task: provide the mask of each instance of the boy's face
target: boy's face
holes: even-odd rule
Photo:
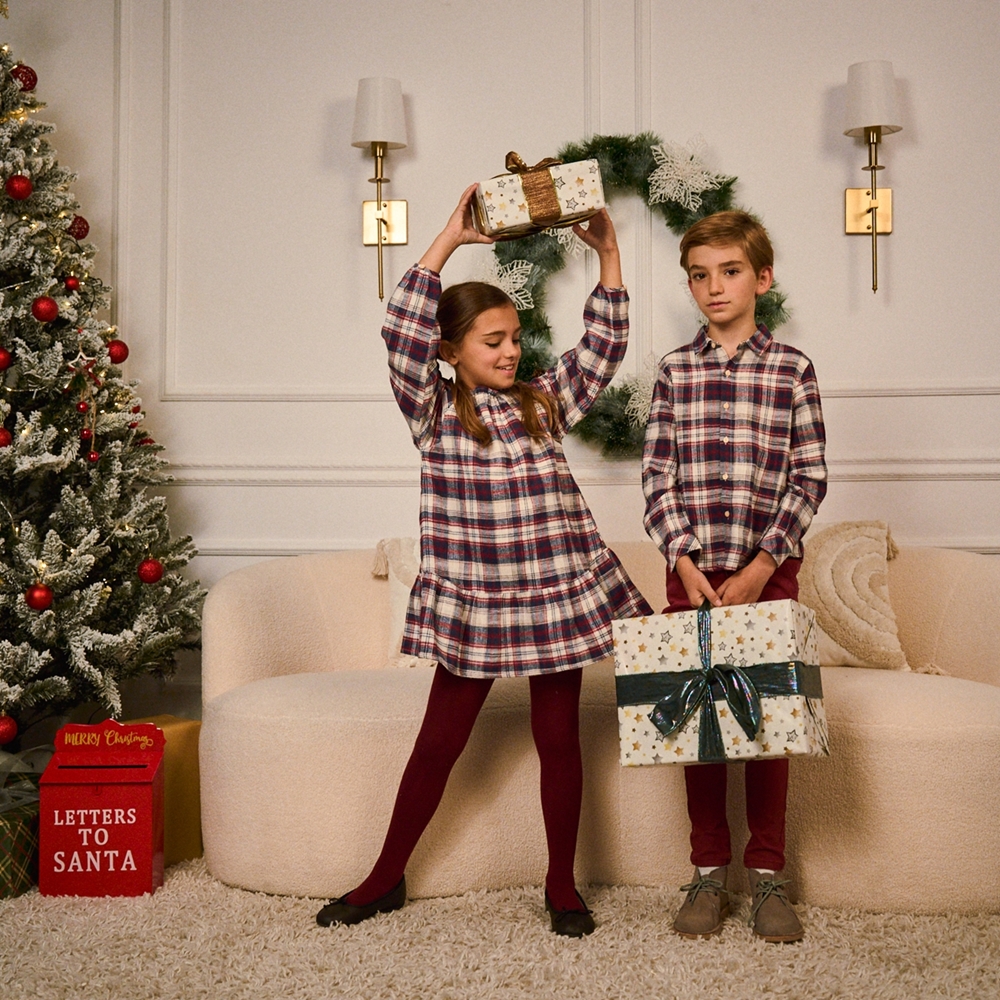
[[[754,318],[756,298],[770,288],[773,280],[772,268],[765,266],[758,275],[754,271],[743,249],[737,245],[702,245],[690,248],[688,252],[688,283],[692,294],[703,313],[708,317],[710,330],[744,332],[755,327]]]
[[[485,310],[476,319],[457,346],[445,341],[441,342],[439,352],[442,359],[453,367],[457,378],[470,390],[482,386],[501,391],[509,389],[513,386],[521,353],[520,340],[520,322],[516,311],[510,304]]]

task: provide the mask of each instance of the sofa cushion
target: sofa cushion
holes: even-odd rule
[[[886,524],[874,521],[838,522],[809,534],[805,540],[803,564],[799,575],[800,601],[815,611],[819,630],[820,664],[902,670],[910,670],[900,645],[895,618],[888,591],[888,561],[895,552]]]

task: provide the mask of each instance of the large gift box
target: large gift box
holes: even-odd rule
[[[201,722],[164,714],[130,721],[130,724],[151,723],[162,731],[165,741],[163,756],[164,784],[164,866],[168,867],[183,861],[199,857],[203,854],[200,809],[200,784],[198,751]]]
[[[706,603],[700,610],[622,620],[613,623],[621,765],[707,762],[829,753],[813,611],[794,601],[784,600],[715,608]]]
[[[529,168],[515,152],[507,155],[506,168],[509,172],[482,182],[478,185],[473,204],[473,218],[479,232],[499,240],[518,238],[550,228],[565,227],[592,217],[606,205],[598,160],[586,160],[566,164],[554,159],[543,160]]]

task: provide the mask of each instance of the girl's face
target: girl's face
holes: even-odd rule
[[[439,350],[441,358],[455,369],[456,377],[469,391],[481,386],[502,391],[511,388],[514,383],[521,353],[520,340],[520,324],[516,310],[510,304],[486,309],[476,319],[457,346],[445,341],[441,342]]]

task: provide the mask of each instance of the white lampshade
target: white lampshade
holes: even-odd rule
[[[883,134],[893,133],[901,130],[896,100],[896,86],[891,62],[882,59],[851,64],[848,69],[845,134],[849,136],[864,136],[866,128],[879,126]]]
[[[374,142],[382,143],[389,149],[406,148],[407,136],[400,80],[381,76],[359,79],[352,139],[352,145],[356,147],[367,147]]]

